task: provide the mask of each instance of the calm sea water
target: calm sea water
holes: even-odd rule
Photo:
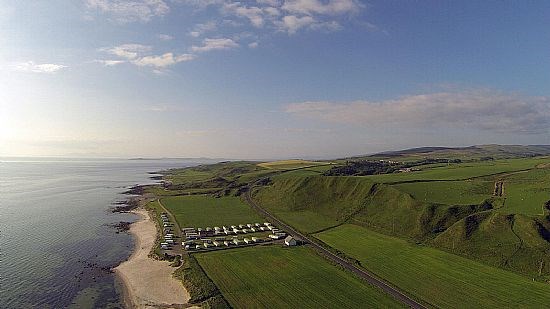
[[[132,185],[153,182],[148,173],[167,168],[189,166],[200,162],[165,160],[31,160],[0,159],[0,308],[64,308],[68,307],[83,308],[111,308],[122,307],[121,295],[114,276],[107,269],[118,264],[129,256],[133,247],[132,237],[125,233],[118,233],[108,225],[122,221],[132,221],[136,219],[132,214],[113,214],[109,210],[113,203],[127,198],[122,192]]]

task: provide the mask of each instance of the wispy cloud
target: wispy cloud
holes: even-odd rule
[[[94,62],[103,64],[105,66],[115,66],[127,62],[123,60],[94,60]]]
[[[12,64],[12,69],[16,71],[24,72],[41,73],[54,73],[68,67],[68,66],[60,64],[46,63],[39,64],[32,61],[25,62],[20,62]]]
[[[100,51],[108,52],[109,53],[129,60],[136,59],[139,55],[150,52],[153,48],[151,46],[139,44],[135,44],[123,44],[118,46],[106,48],[101,48]]]
[[[99,50],[119,57],[123,59],[94,60],[106,66],[114,66],[123,63],[130,63],[142,67],[149,67],[153,68],[155,73],[164,73],[167,68],[178,63],[190,61],[196,58],[195,55],[186,53],[176,54],[172,52],[168,52],[156,55],[152,53],[152,47],[147,45],[135,44],[121,44],[123,45],[99,49]]]
[[[160,40],[165,41],[169,41],[174,39],[174,37],[170,35],[166,34],[158,34],[157,36]]]
[[[325,121],[373,127],[388,125],[395,129],[414,128],[431,128],[442,129],[455,127],[476,129],[502,133],[535,134],[547,134],[550,129],[550,97],[535,97],[484,89],[432,93],[407,96],[393,100],[381,101],[358,101],[341,103],[317,101],[288,104],[284,109],[287,113]]]
[[[342,22],[347,20],[349,16],[357,14],[365,8],[364,4],[357,0],[330,0],[326,1],[316,0],[267,0],[245,1],[230,1],[216,0],[206,1],[180,0],[179,2],[193,7],[197,9],[204,9],[211,6],[216,6],[224,18],[231,20],[247,20],[252,27],[258,30],[268,31],[285,32],[291,35],[303,29],[312,30],[326,30],[333,31],[343,29]],[[199,36],[200,31],[192,30],[190,35]],[[369,23],[370,26],[369,30],[378,29],[374,24]]]
[[[175,55],[171,52],[156,56],[147,56],[134,60],[133,63],[139,66],[150,66],[154,67],[158,69],[167,67],[181,62],[190,61],[196,57],[194,55],[188,54]]]
[[[227,38],[218,38],[214,39],[208,38],[203,40],[202,45],[203,46],[192,46],[191,49],[194,52],[206,52],[216,50],[224,50],[231,49],[239,47],[239,46],[234,40]]]
[[[217,29],[217,23],[214,21],[208,21],[208,22],[196,24],[193,30],[188,33],[193,37],[198,37],[202,35],[207,32],[213,31]]]
[[[320,14],[325,15],[338,15],[356,13],[365,6],[358,1],[354,0],[331,0],[323,2],[318,0],[286,0],[282,6],[282,9],[292,13],[308,15]]]
[[[148,22],[154,17],[162,17],[170,12],[170,8],[166,2],[162,0],[86,0],[86,4],[89,9],[93,9],[110,15],[115,20],[122,23],[135,22],[137,21],[142,22]]]
[[[168,105],[152,105],[150,106],[146,106],[141,108],[142,111],[153,112],[161,113],[164,112],[178,112],[183,111],[183,108],[179,107],[180,106]]]
[[[227,14],[233,15],[244,18],[247,18],[254,27],[262,27],[264,24],[264,16],[265,12],[261,8],[254,6],[250,6],[250,7],[243,5],[239,2],[234,2],[232,3],[225,3],[223,7],[223,11]]]

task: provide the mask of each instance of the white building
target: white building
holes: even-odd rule
[[[296,246],[297,244],[296,240],[291,236],[287,236],[284,241],[287,246]]]

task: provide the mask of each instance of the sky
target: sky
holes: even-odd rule
[[[40,0],[32,1],[0,0],[0,156],[137,157],[207,157],[245,159],[308,158],[334,158],[421,146],[463,146],[479,144],[550,144],[550,1],[439,1],[279,0],[230,1],[226,0]]]

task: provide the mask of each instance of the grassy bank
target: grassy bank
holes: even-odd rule
[[[182,266],[173,274],[180,279],[190,296],[189,302],[192,304],[200,304],[204,308],[230,308],[230,307],[221,294],[217,287],[204,272],[196,260],[192,255],[184,254],[182,257]]]

